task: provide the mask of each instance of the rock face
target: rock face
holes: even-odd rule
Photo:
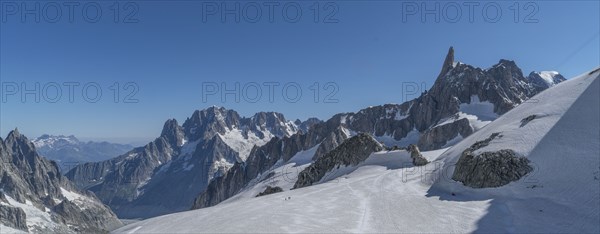
[[[310,118],[303,122],[302,121],[298,119],[294,122],[298,127],[301,131],[305,133],[309,131],[309,130],[312,126],[323,122],[323,121],[316,118]]]
[[[428,163],[429,163],[427,159],[423,157],[419,149],[416,145],[412,144],[410,144],[407,149],[408,153],[409,151],[411,156],[412,161],[415,166],[422,166],[427,164]]]
[[[367,159],[371,153],[384,150],[383,145],[366,133],[361,133],[345,141],[337,147],[318,159],[312,164],[299,173],[298,178],[293,188],[299,188],[309,186],[320,181],[324,177],[326,173],[340,166],[354,166]]]
[[[527,158],[517,156],[514,151],[507,149],[503,149],[498,151],[488,152],[484,152],[477,154],[474,152],[486,146],[494,139],[502,136],[498,133],[494,133],[488,138],[482,141],[477,142],[462,152],[462,154],[457,163],[453,174],[452,179],[463,183],[464,185],[475,188],[485,188],[502,186],[514,181],[518,180],[533,170]]]
[[[282,188],[276,186],[276,187],[267,186],[267,187],[263,192],[259,193],[256,197],[264,196],[267,195],[280,192],[283,192]]]
[[[196,209],[215,205],[241,191],[252,179],[272,166],[279,160],[287,161],[297,152],[320,145],[312,160],[318,160],[350,137],[362,132],[371,133],[375,139],[382,142],[389,147],[404,147],[415,143],[420,149],[431,150],[454,144],[456,140],[466,137],[474,132],[482,120],[490,121],[543,90],[531,83],[534,79],[525,77],[513,61],[503,60],[488,69],[482,69],[454,61],[454,49],[450,47],[439,76],[431,88],[416,99],[400,104],[389,104],[367,108],[354,113],[343,113],[335,115],[327,121],[315,124],[310,129],[283,139],[275,140],[252,150],[247,161],[234,165],[224,176],[216,178],[209,183],[206,190],[197,197],[192,208]],[[490,105],[493,117],[468,112],[470,105],[481,105],[482,103]],[[416,159],[419,164],[424,162]]]
[[[26,220],[26,215],[24,211],[22,209],[14,207],[4,205],[0,203],[0,224],[2,224],[15,229],[24,230],[24,231],[28,230]],[[3,201],[8,205],[8,201]]]
[[[76,165],[88,162],[94,162],[106,160],[120,155],[134,148],[133,146],[124,144],[119,144],[104,142],[92,142],[94,141],[82,142],[74,136],[54,136],[45,134],[37,138],[32,141],[35,146],[38,153],[42,156],[51,160],[56,161],[59,166],[61,173],[65,173]]]
[[[237,112],[220,107],[212,107],[196,111],[180,126],[174,118],[165,122],[161,136],[145,146],[136,148],[125,154],[110,160],[80,165],[65,174],[81,188],[91,190],[104,202],[108,205],[122,218],[146,218],[180,211],[187,210],[199,193],[203,192],[208,184],[213,178],[222,176],[237,165],[247,161],[253,147],[266,145],[273,139],[288,137],[299,131],[299,126],[285,119],[282,114],[271,112],[260,112],[249,118],[241,117]],[[307,126],[311,124],[304,122],[299,124]]]
[[[283,161],[287,161],[298,152],[307,150],[313,147],[318,147],[317,151],[325,152],[336,147],[342,141],[349,137],[349,133],[344,130],[334,118],[327,121],[316,124],[306,133],[301,133],[295,134],[289,137],[278,138],[274,138],[263,146],[258,146],[253,148],[247,160],[241,163],[237,163],[226,173],[223,176],[215,178],[210,182],[205,191],[201,193],[195,200],[191,209],[196,209],[215,205],[236,194],[241,190],[253,179],[276,164],[279,160]]]
[[[455,61],[453,48],[450,48],[438,77],[430,89],[424,92],[417,98],[399,105],[394,104],[372,107],[357,112],[334,116],[349,129],[359,132],[371,132],[376,139],[383,141],[389,146],[396,144],[403,146],[410,144],[417,144],[422,150],[429,150],[438,149],[457,137],[465,137],[477,130],[475,125],[480,121],[490,121],[547,88],[564,80],[560,74],[552,73],[554,78],[543,85],[537,76],[544,73],[532,73],[529,77],[525,77],[514,61],[501,59],[498,63],[487,69],[483,69]],[[490,106],[489,113],[478,113],[469,107],[486,104]],[[409,134],[417,135],[410,140]]]
[[[66,178],[60,174],[57,164],[38,155],[33,144],[16,130],[9,133],[5,140],[0,139],[0,194],[0,211],[2,215],[0,221],[4,225],[25,231],[38,232],[106,232],[122,225],[113,212],[99,201],[94,195],[88,192],[79,190]],[[47,215],[48,219],[40,221],[27,219],[30,215],[39,216],[39,214]],[[69,207],[69,213],[62,212],[65,206]],[[22,207],[28,207],[25,211]]]
[[[443,148],[445,146],[449,143],[449,141],[458,137],[460,138],[468,136],[474,132],[474,130],[467,118],[461,118],[453,122],[447,124],[435,126],[423,132],[417,144],[423,147],[424,150],[431,150]]]

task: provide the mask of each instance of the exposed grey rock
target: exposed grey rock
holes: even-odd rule
[[[185,138],[185,135],[181,126],[178,125],[177,120],[173,119],[168,119],[165,123],[162,130],[161,137],[164,137],[171,146],[180,146],[182,145]]]
[[[258,197],[263,196],[275,193],[282,192],[283,192],[283,189],[279,187],[275,186],[276,187],[267,186],[267,188],[262,192],[255,196]]]
[[[488,145],[495,137],[502,137],[498,133],[494,133],[485,140],[476,142],[470,147],[464,150],[456,165],[452,178],[454,180],[462,182],[466,186],[477,188],[499,187],[518,180],[533,170],[529,164],[529,160],[524,157],[517,156],[513,150],[506,149],[490,152],[483,152],[475,155],[475,151]]]
[[[348,137],[341,127],[340,118],[332,118],[327,121],[316,124],[305,133],[301,132],[288,137],[284,137],[279,139],[273,139],[265,145],[254,148],[245,162],[241,163],[237,163],[226,173],[223,176],[215,178],[210,182],[205,191],[200,194],[194,202],[192,209],[197,209],[215,205],[236,194],[240,191],[253,179],[273,166],[278,160],[287,161],[298,152],[307,150],[319,144],[323,144],[324,146],[318,145],[321,152],[337,147],[341,140]]]
[[[89,163],[78,166],[66,174],[70,178],[79,186],[92,191],[122,218],[145,218],[187,210],[197,197],[214,177],[220,177],[237,164],[247,161],[247,155],[242,156],[224,140],[226,134],[234,132],[239,139],[260,138],[267,142],[273,137],[277,138],[288,137],[298,132],[298,126],[286,120],[282,114],[273,112],[259,112],[249,118],[241,117],[237,112],[220,107],[211,107],[203,110],[197,110],[180,127],[175,119],[166,121],[160,137],[143,147],[139,147],[114,159],[95,163]],[[252,170],[248,173],[259,173]]]
[[[29,231],[28,230],[26,222],[26,215],[24,211],[20,208],[15,207],[11,207],[0,204],[0,224],[13,228],[25,231]],[[6,200],[5,203],[9,203]]]
[[[220,137],[216,136],[211,139],[204,142],[199,143],[194,152],[188,157],[183,156],[174,158],[166,165],[159,167],[147,182],[137,188],[139,195],[131,202],[113,205],[115,211],[122,217],[128,218],[143,217],[151,217],[181,211],[188,210],[190,206],[199,193],[203,192],[211,179],[225,174],[227,168],[217,165],[222,161],[236,162],[238,154],[223,142]]]
[[[320,181],[324,177],[327,172],[331,171],[335,168],[341,166],[354,166],[365,160],[371,153],[383,150],[385,149],[379,142],[369,135],[365,133],[361,133],[356,136],[350,138],[334,149],[318,159],[312,164],[299,173],[298,178],[293,188],[299,188],[309,186]]]
[[[319,123],[321,123],[324,121],[317,119],[319,118],[309,118],[305,121],[302,121],[298,119],[294,122],[298,127],[299,129],[300,130],[305,133],[308,132],[311,127]]]
[[[427,159],[423,157],[419,149],[416,145],[412,144],[410,144],[407,149],[408,153],[409,151],[411,156],[412,161],[415,166],[422,166],[427,164],[428,163],[429,163]]]
[[[348,136],[341,127],[339,127],[334,130],[326,137],[322,140],[319,146],[313,157],[313,161],[319,158],[332,150],[337,147],[348,138]]]
[[[38,155],[33,144],[16,130],[11,131],[5,140],[0,139],[0,157],[2,162],[0,166],[0,186],[2,206],[2,217],[7,217],[3,221],[7,226],[34,232],[105,232],[122,224],[111,210],[105,206],[91,193],[79,190],[66,178],[60,174],[57,164]],[[30,204],[42,211],[48,211],[47,207],[52,211],[52,221],[57,224],[48,227],[32,225],[24,229],[23,223],[27,220],[22,215],[23,210],[15,209],[13,205],[9,203],[5,196],[9,196],[18,202]],[[55,211],[61,208],[60,205],[69,199],[62,191],[63,189],[78,194],[85,203],[80,205],[72,205],[69,216]]]
[[[459,136],[466,137],[473,133],[473,130],[467,118],[462,118],[453,122],[445,124],[440,126],[436,126],[429,129],[424,132],[419,139],[418,145],[422,147],[424,151],[439,149],[446,145],[449,141]]]
[[[65,175],[83,189],[88,189],[96,194],[103,202],[111,207],[115,211],[119,210],[120,205],[129,203],[137,197],[138,193],[138,186],[151,177],[155,169],[164,163],[170,161],[177,149],[170,145],[169,141],[164,135],[145,146],[137,148],[128,153],[113,159],[105,161],[93,163],[85,163],[74,168]]]
[[[443,64],[440,73],[437,78],[438,79],[446,75],[446,73],[454,67],[454,51],[453,47],[450,47]]]
[[[522,119],[521,122],[520,127],[522,127],[529,123],[531,121],[535,119],[536,119],[537,115],[531,115],[527,117]]]

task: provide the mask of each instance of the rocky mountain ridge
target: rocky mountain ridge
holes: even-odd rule
[[[174,119],[166,121],[160,136],[145,146],[136,148],[114,159],[80,165],[65,174],[81,188],[88,189],[93,192],[122,218],[145,218],[185,210],[189,208],[197,194],[203,191],[212,178],[224,175],[234,164],[244,162],[255,145],[265,145],[274,138],[288,137],[300,131],[301,127],[308,128],[313,123],[318,121],[294,123],[286,120],[282,114],[273,112],[259,112],[248,118],[240,116],[237,112],[220,107],[212,107],[202,110],[197,110],[181,125]]]
[[[343,113],[335,115],[327,121],[314,125],[307,133],[302,132],[283,139],[277,139],[253,150],[245,162],[236,164],[226,174],[211,181],[204,192],[197,197],[191,209],[196,209],[215,205],[239,192],[254,178],[271,167],[279,160],[285,162],[295,154],[320,144],[313,158],[315,160],[332,150],[345,140],[361,132],[369,133],[389,147],[394,146],[405,147],[413,143],[423,150],[431,150],[451,146],[484,126],[499,116],[543,90],[540,86],[534,84],[537,79],[533,77],[525,77],[514,61],[503,59],[489,69],[483,69],[454,61],[454,48],[450,47],[439,75],[431,88],[416,99],[400,104],[389,104],[367,108],[354,113]],[[563,81],[557,78],[557,82]]]
[[[56,162],[48,160],[39,156],[33,143],[15,129],[4,140],[0,139],[0,195],[0,211],[2,215],[1,224],[19,230],[30,232],[59,232],[63,233],[76,232],[106,232],[122,225],[113,212],[98,200],[93,193],[77,189],[70,181],[59,173],[59,169]]]

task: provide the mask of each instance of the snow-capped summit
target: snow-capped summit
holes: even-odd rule
[[[43,134],[43,135],[37,138],[32,141],[37,148],[47,147],[50,148],[54,148],[61,147],[65,145],[74,144],[78,144],[79,140],[73,135],[67,136],[62,135],[54,136],[56,135]]]
[[[542,71],[538,72],[531,72],[528,77],[528,78],[533,84],[534,85],[545,89],[553,86],[557,84],[566,80],[559,72],[555,71]]]

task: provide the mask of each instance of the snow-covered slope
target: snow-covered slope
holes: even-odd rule
[[[600,126],[600,113],[599,104],[600,98],[599,73],[597,69],[595,73],[582,75],[564,82],[541,93],[522,105],[510,111],[484,128],[453,147],[440,157],[443,171],[448,175],[438,180],[430,190],[430,196],[440,196],[441,199],[471,201],[492,199],[487,213],[479,222],[479,231],[522,232],[600,232],[600,226]],[[492,140],[488,146],[478,150],[478,152],[510,149],[530,160],[534,171],[522,179],[499,188],[471,189],[449,179],[461,152],[477,141],[482,140],[497,132],[503,136]],[[448,197],[447,193],[464,194],[464,196]],[[534,115],[536,117],[529,121],[523,120]]]
[[[550,88],[502,116],[449,149],[422,153],[432,163],[414,168],[406,151],[395,151],[374,153],[364,162],[355,167],[336,169],[317,185],[287,191],[287,185],[278,178],[291,172],[292,179],[296,170],[275,173],[275,179],[256,183],[238,195],[216,206],[158,217],[131,224],[116,231],[140,233],[175,232],[433,232],[600,232],[600,156],[600,141],[599,77],[597,73],[586,74]],[[496,132],[501,132],[503,137],[492,140],[489,145],[479,150],[490,151],[508,148],[529,159],[534,170],[524,178],[501,187],[478,189],[470,188],[450,179],[454,171],[454,165],[464,150],[477,141],[483,140]],[[259,197],[254,196],[270,183],[286,188],[283,192]],[[522,119],[536,114],[535,119],[523,124]]]
[[[426,186],[422,186],[418,177],[420,169],[413,167],[409,153],[405,151],[375,152],[364,162],[355,167],[343,167],[331,172],[317,185],[282,192],[260,197],[254,197],[266,185],[274,184],[287,188],[292,186],[300,169],[294,168],[287,164],[275,170],[285,172],[276,174],[272,180],[266,180],[214,207],[167,215],[138,222],[117,230],[118,233],[209,232],[207,233],[221,232],[359,232],[392,231],[403,225],[396,217],[391,217],[394,212],[402,213],[400,207],[395,212],[393,206],[411,204],[415,205],[426,198]],[[445,150],[439,150],[432,152],[424,152],[424,156],[431,160]],[[310,153],[303,152],[295,156],[292,161]],[[414,212],[406,212],[407,217],[414,215]]]

